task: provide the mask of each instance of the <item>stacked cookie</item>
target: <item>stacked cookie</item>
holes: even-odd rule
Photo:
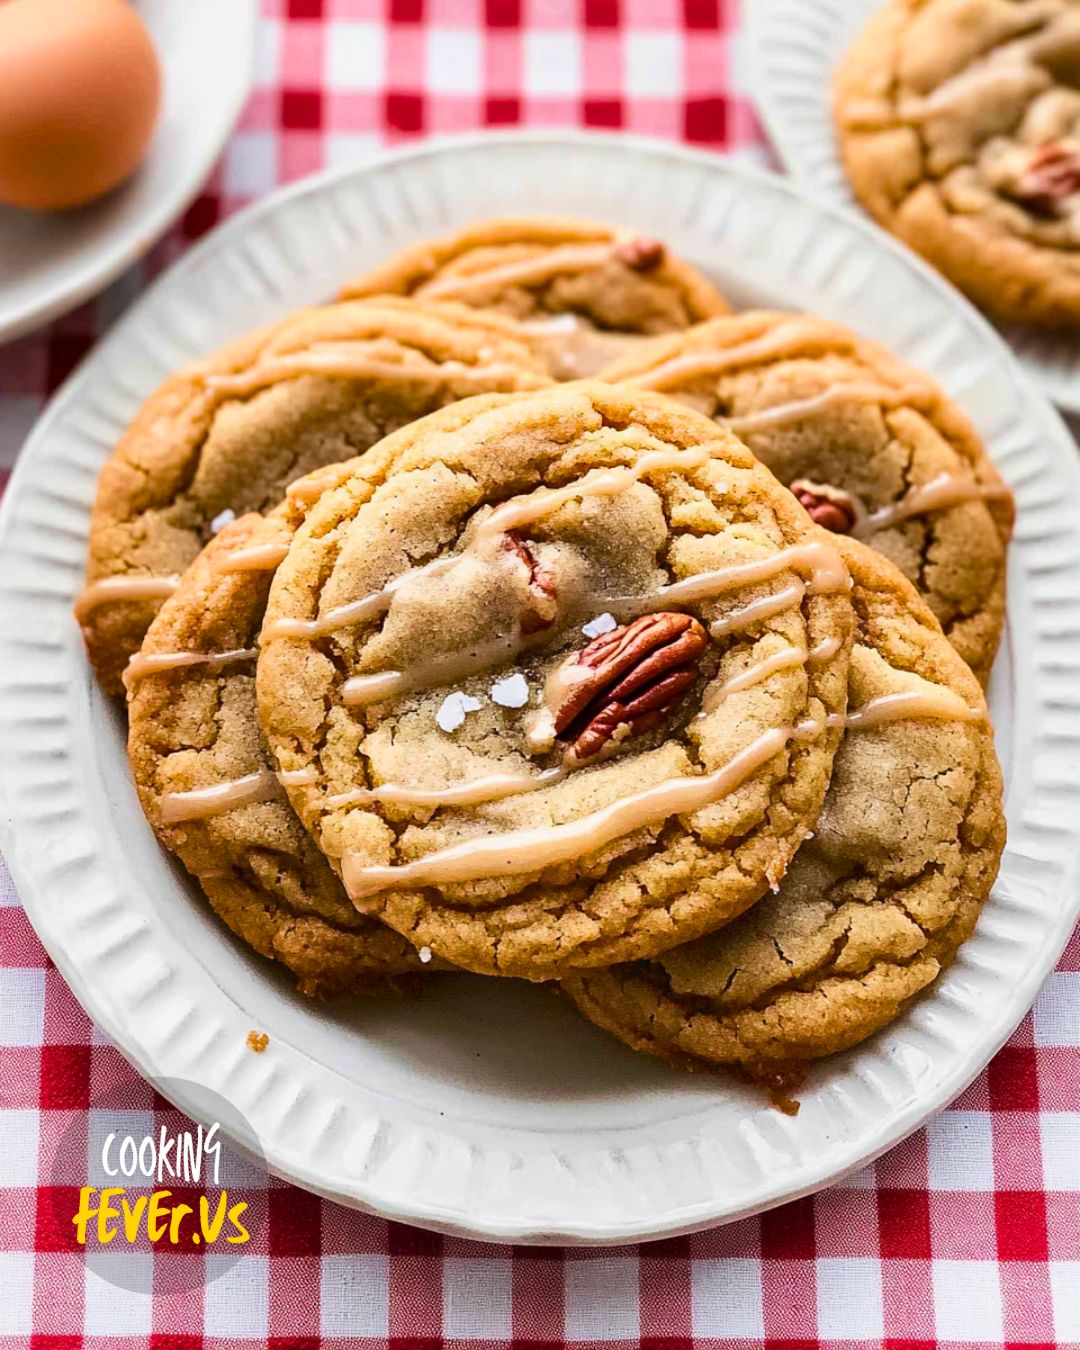
[[[837,67],[834,88],[837,134],[852,192],[879,222],[922,255],[994,318],[1076,333],[1080,326],[1080,12],[1076,0],[885,0]]]
[[[990,890],[1003,843],[1001,786],[981,689],[1001,632],[1011,501],[967,421],[929,380],[835,325],[801,315],[732,314],[708,282],[656,241],[572,221],[505,221],[410,250],[348,287],[341,302],[298,314],[173,376],[148,402],[102,472],[79,617],[102,687],[127,690],[130,760],[147,818],[236,935],[293,970],[304,993],[343,997],[437,967],[558,983],[581,1012],[631,1044],[684,1066],[721,1065],[776,1083],[883,1026],[953,958]]]

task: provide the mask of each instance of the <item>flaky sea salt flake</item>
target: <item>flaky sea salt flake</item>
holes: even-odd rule
[[[603,613],[583,626],[581,630],[584,635],[592,639],[612,631],[618,626],[614,616],[609,613]]]
[[[529,686],[523,675],[518,672],[497,681],[493,684],[490,691],[492,700],[500,706],[514,709],[524,707],[529,699]]]
[[[436,721],[440,729],[448,734],[462,726],[468,713],[476,711],[481,707],[480,701],[459,691],[447,695],[436,714]]]

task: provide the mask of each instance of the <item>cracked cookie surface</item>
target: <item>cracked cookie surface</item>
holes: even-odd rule
[[[191,565],[150,626],[141,653],[131,667],[128,753],[142,806],[160,841],[181,860],[199,882],[215,912],[235,934],[261,954],[281,962],[296,975],[301,992],[322,997],[356,994],[383,978],[419,972],[423,967],[415,951],[399,934],[354,910],[337,878],[273,780],[256,719],[254,657],[273,570],[220,571],[239,551],[274,550],[303,519],[303,503],[292,499],[266,517],[250,514],[226,526]],[[240,784],[236,806],[220,811],[211,794]]]
[[[520,321],[559,379],[587,377],[643,336],[675,331],[730,309],[712,283],[658,241],[600,223],[552,218],[524,218],[482,221],[453,236],[412,246],[343,288],[346,296],[394,293],[452,300],[504,313]]]
[[[482,391],[538,388],[549,382],[543,364],[510,322],[458,305],[389,299],[343,303],[300,312],[174,374],[147,400],[101,472],[91,522],[86,589],[76,607],[91,660],[104,690],[118,694],[124,664],[138,647],[161,599],[210,537],[212,524],[219,516],[271,509],[291,479],[362,452],[391,431],[453,400]]]
[[[769,312],[751,312],[705,323],[681,335],[656,340],[645,349],[604,369],[603,378],[659,388],[730,427],[785,485],[791,485],[820,524],[845,533],[854,532],[897,565],[924,595],[956,648],[983,682],[988,676],[1004,622],[1007,545],[1013,521],[1013,503],[967,417],[930,379],[843,327],[815,317]]]
[[[1075,330],[1080,324],[1080,4],[1075,0],[891,0],[871,20],[839,64],[834,79],[834,111],[842,154],[853,192],[876,219],[931,262],[987,312],[1001,320]]]
[[[451,962],[477,971],[544,979],[570,968],[654,953],[735,916],[778,880],[821,807],[838,733],[823,724],[845,707],[851,617],[849,577],[830,541],[733,435],[671,399],[584,381],[526,395],[480,396],[432,415],[382,442],[394,472],[381,483],[359,476],[324,494],[298,532],[272,586],[257,673],[259,714],[278,769],[316,781],[287,787],[292,804],[343,876],[355,904]]]
[[[723,1065],[772,1082],[794,1073],[808,1061],[851,1047],[896,1018],[910,1000],[931,983],[971,932],[996,874],[1005,836],[1000,773],[986,719],[953,718],[949,710],[982,709],[981,691],[918,596],[890,564],[854,541],[841,541],[854,580],[856,631],[850,666],[849,727],[835,758],[831,786],[812,838],[802,846],[778,890],[724,929],[649,961],[572,974],[562,989],[588,1018],[633,1046],[689,1069]],[[889,709],[887,700],[914,694],[925,714],[858,725],[859,709]]]

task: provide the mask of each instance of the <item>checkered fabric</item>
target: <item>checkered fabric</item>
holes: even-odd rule
[[[7,876],[0,866],[0,1350],[192,1350],[257,1344],[313,1350],[324,1344],[417,1349],[514,1344],[692,1350],[699,1346],[781,1347],[1080,1346],[1080,941],[1075,940],[1010,1045],[951,1109],[880,1162],[817,1197],[700,1236],[604,1252],[506,1248],[445,1238],[363,1217],[253,1173],[243,1192],[264,1220],[241,1258],[207,1288],[172,1294],[155,1282],[153,1296],[126,1292],[87,1270],[66,1223],[81,1178],[70,1160],[70,1140],[85,1137],[88,1104],[113,1085],[132,1082],[123,1060],[84,1015],[34,937]],[[622,127],[765,159],[746,97],[734,0],[264,0],[256,89],[215,173],[176,229],[107,293],[40,333],[0,350],[0,465],[8,470],[42,402],[150,276],[236,207],[302,174],[408,138],[493,125]],[[128,1086],[125,1107],[147,1123],[165,1106],[146,1087]]]

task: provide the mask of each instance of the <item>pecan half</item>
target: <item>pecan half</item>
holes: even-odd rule
[[[615,258],[633,271],[642,272],[652,270],[660,265],[665,255],[665,245],[658,240],[643,236],[638,236],[620,242],[615,248],[614,253]]]
[[[507,533],[503,539],[503,547],[520,561],[528,575],[528,585],[529,606],[522,615],[520,631],[527,636],[550,626],[557,616],[557,597],[554,571],[550,566],[536,556],[527,543],[514,533]]]
[[[708,645],[708,637],[697,619],[674,611],[647,615],[598,637],[562,664],[548,688],[555,691],[554,724],[557,737],[570,742],[569,755],[576,760],[590,759],[612,741],[644,732],[662,721],[696,682],[698,660]]]
[[[849,494],[826,484],[820,484],[807,479],[799,479],[790,483],[790,490],[807,512],[815,523],[838,534],[850,534],[856,524],[858,512],[854,498]]]
[[[1035,150],[1023,171],[1018,177],[1011,194],[1016,200],[1036,214],[1054,215],[1064,199],[1080,190],[1080,153],[1061,144],[1049,143]]]

